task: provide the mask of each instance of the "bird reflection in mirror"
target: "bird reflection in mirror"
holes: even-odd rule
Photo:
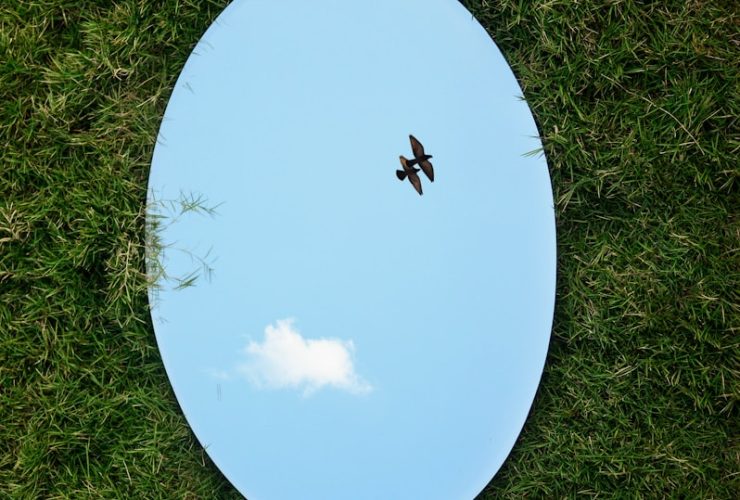
[[[425,154],[424,147],[413,135],[409,135],[411,145],[414,156],[414,159],[409,162],[411,166],[418,164],[431,182],[434,182],[434,172],[432,164],[428,160],[432,158],[432,155]]]
[[[434,172],[432,164],[428,161],[433,157],[425,153],[423,145],[412,135],[409,135],[412,151],[414,155],[414,159],[410,160],[400,155],[400,160],[403,170],[396,170],[396,174],[399,180],[403,181],[407,178],[419,194],[423,195],[421,181],[417,173],[421,169],[430,181],[434,183]],[[419,164],[420,169],[413,166]]]
[[[402,181],[407,178],[419,194],[419,196],[423,194],[422,190],[421,181],[417,173],[419,169],[411,166],[408,161],[404,156],[400,156],[400,162],[404,170],[396,170],[396,174],[398,178]]]

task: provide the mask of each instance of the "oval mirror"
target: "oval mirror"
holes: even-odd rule
[[[150,295],[156,337],[174,392],[197,438],[226,477],[249,499],[473,498],[487,485],[512,449],[533,401],[545,361],[553,314],[556,263],[555,226],[550,178],[535,123],[512,71],[487,33],[457,0],[281,1],[236,0],[225,9],[195,47],[176,84],[163,119],[152,163],[149,190],[150,272],[160,274]]]

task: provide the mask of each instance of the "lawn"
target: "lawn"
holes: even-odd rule
[[[534,407],[514,450],[481,497],[662,497],[727,499],[740,497],[740,339],[739,177],[740,11],[732,2],[535,1],[465,2],[497,42],[515,71],[537,121],[549,163],[556,203],[559,269],[555,317],[549,356]],[[228,1],[167,0],[160,1],[5,0],[0,7],[0,498],[240,498],[196,441],[175,400],[159,356],[149,316],[144,265],[145,194],[152,151],[169,94],[192,47]]]

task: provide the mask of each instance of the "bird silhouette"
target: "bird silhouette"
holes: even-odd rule
[[[410,182],[419,194],[419,196],[423,194],[422,190],[421,181],[417,173],[419,170],[418,168],[414,168],[410,163],[410,161],[403,156],[399,156],[400,162],[404,170],[396,170],[396,174],[399,180],[403,181],[408,177]]]
[[[411,145],[414,156],[414,160],[409,161],[410,166],[418,164],[431,182],[434,182],[434,172],[432,164],[428,160],[433,156],[425,154],[424,147],[413,135],[409,135]]]

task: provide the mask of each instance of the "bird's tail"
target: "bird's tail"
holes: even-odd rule
[[[407,176],[407,174],[405,171],[401,170],[396,170],[396,174],[399,180],[403,181]]]

